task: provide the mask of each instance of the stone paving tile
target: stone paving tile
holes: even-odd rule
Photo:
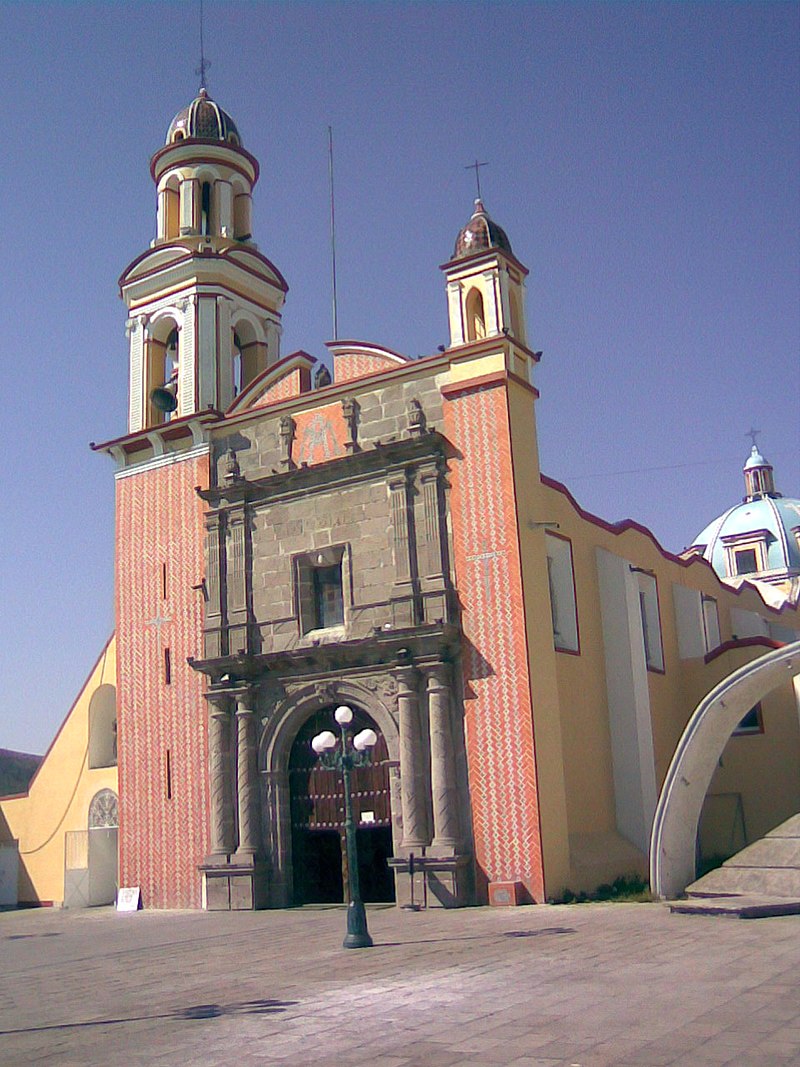
[[[342,911],[218,914],[10,913],[0,915],[0,1065],[44,1064],[119,1067],[269,1063],[282,1067],[450,1067],[581,1063],[582,1067],[679,1063],[696,1067],[744,1063],[757,1049],[763,1064],[799,1061],[800,1013],[793,977],[800,965],[799,920],[769,919],[747,924],[669,915],[657,905],[611,906],[421,913],[412,924],[402,912],[369,910],[375,950],[342,952]],[[202,1005],[217,1005],[215,1017],[202,1017]],[[530,937],[505,936],[526,930]]]

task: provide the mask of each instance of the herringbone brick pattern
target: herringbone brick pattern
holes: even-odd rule
[[[445,428],[460,457],[452,462],[451,495],[456,579],[463,610],[465,726],[476,860],[489,881],[522,881],[536,901],[543,898],[543,873],[527,647],[506,388],[501,381],[449,393],[445,403]]]
[[[398,361],[378,354],[356,353],[343,353],[334,355],[333,364],[333,381],[338,384],[393,369],[398,365]]]
[[[249,406],[253,408],[265,407],[275,403],[301,395],[301,372],[300,367],[290,371],[267,387]]]
[[[207,728],[202,678],[187,665],[187,657],[202,655],[202,596],[198,588],[203,576],[203,506],[193,487],[208,484],[208,457],[198,456],[122,478],[117,481],[117,550],[116,555],[120,825],[120,885],[141,885],[144,905],[157,908],[200,907],[201,883],[197,867],[207,853]]]

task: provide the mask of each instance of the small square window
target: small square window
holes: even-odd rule
[[[743,575],[753,573],[759,570],[756,550],[752,548],[736,550],[734,554],[736,575]]]

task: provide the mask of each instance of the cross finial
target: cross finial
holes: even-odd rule
[[[480,181],[479,168],[488,165],[488,162],[481,162],[476,158],[473,164],[466,165],[464,169],[474,169],[475,171],[477,189],[478,199],[482,199]]]
[[[746,433],[745,436],[750,437],[754,448],[758,447],[757,446],[756,438],[762,431],[751,428],[751,430]]]
[[[204,51],[204,17],[203,0],[200,0],[199,4],[200,18],[200,63],[199,67],[195,69],[195,74],[200,75],[200,89],[207,89],[207,71],[211,65],[210,61],[206,59]]]

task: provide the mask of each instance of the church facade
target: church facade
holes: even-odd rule
[[[766,603],[754,582],[727,586],[701,556],[673,557],[636,523],[609,524],[582,511],[564,487],[540,474],[536,438],[536,362],[525,319],[525,267],[479,200],[443,268],[450,345],[429,357],[414,359],[371,343],[331,341],[328,367],[302,351],[283,356],[279,349],[286,280],[251,239],[251,203],[259,169],[230,117],[204,91],[176,117],[150,167],[158,192],[157,239],[121,276],[130,350],[129,412],[126,434],[94,447],[116,462],[116,693],[119,811],[119,885],[140,886],[145,907],[246,908],[341,900],[346,892],[341,788],[336,774],[317,764],[309,744],[342,703],[379,736],[371,763],[353,771],[361,879],[367,900],[407,900],[423,878],[432,904],[539,902],[646,869],[649,832],[661,782],[690,715],[702,697],[732,670],[800,634],[797,602]],[[733,738],[713,795],[738,797],[734,814],[717,804],[705,827],[708,852],[724,851],[742,808],[752,838],[800,809],[800,786],[791,770],[800,756],[797,700],[789,682],[762,702],[760,731]]]

